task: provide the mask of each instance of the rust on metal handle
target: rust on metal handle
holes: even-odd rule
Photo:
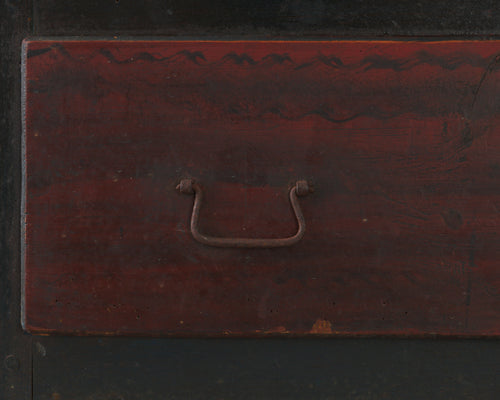
[[[301,240],[305,233],[306,226],[304,217],[300,208],[297,196],[304,196],[313,191],[306,181],[302,180],[298,181],[290,190],[289,194],[290,202],[298,224],[298,230],[293,236],[282,238],[237,238],[215,237],[206,235],[200,232],[198,226],[199,214],[203,197],[203,192],[201,186],[192,179],[183,179],[176,188],[183,194],[195,195],[195,197],[190,226],[192,235],[194,239],[203,244],[218,247],[260,248],[269,248],[290,246]]]

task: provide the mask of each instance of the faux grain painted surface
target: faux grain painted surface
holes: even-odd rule
[[[500,42],[124,42],[32,41],[25,44],[25,327],[32,332],[94,333],[155,335],[172,334],[402,334],[497,335],[500,331],[499,207],[500,147],[499,112]],[[195,177],[207,192],[200,217],[201,231],[220,236],[279,237],[293,234],[296,228],[287,199],[288,186],[300,178],[314,183],[315,194],[299,200],[307,223],[306,236],[295,246],[279,249],[217,249],[194,242],[188,228],[193,199],[178,193],[174,187],[184,177]]]

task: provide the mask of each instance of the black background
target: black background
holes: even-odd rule
[[[45,36],[212,38],[304,39],[357,38],[438,40],[443,39],[494,39],[500,34],[500,4],[496,1],[435,1],[235,0],[65,0],[0,0],[0,110],[0,399],[82,400],[241,399],[497,399],[500,392],[500,341],[492,339],[402,339],[390,338],[338,339],[180,339],[48,337],[23,334],[19,323],[20,295],[19,216],[21,177],[20,141],[20,46],[22,38]]]

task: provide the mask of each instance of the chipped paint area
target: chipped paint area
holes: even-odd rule
[[[317,319],[309,333],[316,334],[329,334],[333,333],[332,329],[332,325],[330,321],[321,319]]]

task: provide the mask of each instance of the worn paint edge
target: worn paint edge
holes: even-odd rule
[[[234,38],[221,35],[202,39],[195,37],[187,37],[169,36],[161,37],[153,36],[145,38],[138,36],[105,36],[89,37],[83,38],[79,36],[42,36],[26,37],[23,41],[23,57],[24,55],[24,47],[31,42],[39,43],[40,42],[54,43],[63,42],[97,42],[101,43],[105,42],[114,43],[159,43],[163,42],[168,43],[278,43],[305,43],[309,44],[314,43],[349,43],[374,44],[378,43],[382,44],[393,43],[423,43],[436,44],[459,43],[469,43],[500,42],[500,34],[498,35],[488,36],[488,38],[478,37],[472,37],[452,36],[448,38],[446,36],[440,35],[426,37],[414,36],[392,36],[376,37],[372,39],[365,37],[353,37],[333,36],[327,39],[321,38],[305,38],[298,39],[293,37],[288,39],[278,38],[266,38],[241,36],[241,38]]]
[[[21,135],[21,180],[20,219],[20,263],[21,277],[20,287],[21,285],[20,312],[21,326],[23,330],[27,331],[26,326],[26,308],[25,304],[26,290],[26,209],[26,195],[27,191],[26,182],[26,122],[26,99],[27,55],[29,40],[22,40],[21,49]]]
[[[405,331],[397,330],[370,330],[353,332],[349,331],[340,331],[333,329],[330,321],[318,320],[321,328],[301,331],[291,332],[282,327],[277,329],[245,331],[231,331],[227,330],[207,331],[198,330],[189,332],[185,331],[163,331],[147,332],[117,330],[113,331],[97,330],[93,331],[83,330],[61,330],[54,328],[44,328],[27,324],[27,331],[38,336],[65,337],[116,337],[139,338],[166,338],[189,339],[218,339],[223,338],[231,340],[248,339],[298,339],[302,338],[307,339],[325,338],[332,339],[367,339],[372,338],[395,339],[423,339],[458,340],[467,339],[500,340],[500,331],[492,330],[480,333],[474,332],[460,332],[428,330],[409,329]]]

